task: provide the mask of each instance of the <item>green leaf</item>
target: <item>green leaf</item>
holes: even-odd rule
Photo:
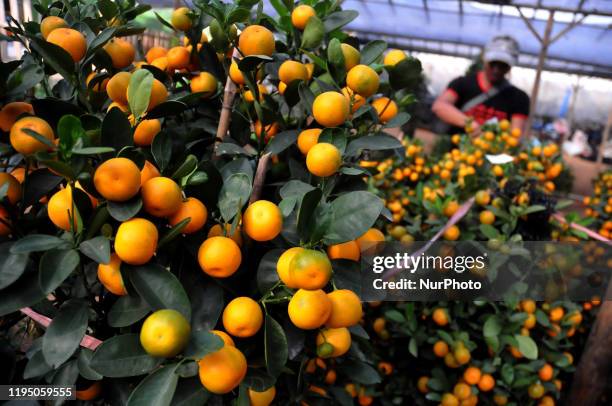
[[[173,406],[182,406],[205,405],[210,397],[210,393],[203,387],[198,377],[186,379],[180,379],[171,404]]]
[[[159,104],[149,111],[146,116],[146,119],[162,118],[170,116],[175,116],[180,114],[189,108],[187,104],[183,102],[175,100],[169,100]]]
[[[534,360],[538,358],[538,347],[534,341],[531,337],[519,335],[518,334],[514,336],[518,344],[518,348],[521,353],[528,359]]]
[[[324,20],[324,28],[327,33],[333,31],[342,27],[349,23],[359,16],[359,12],[352,10],[344,10],[335,12],[327,16]]]
[[[392,309],[385,311],[385,318],[389,320],[394,321],[398,323],[402,323],[406,321],[406,320],[403,314],[397,310],[393,309]]]
[[[268,389],[274,385],[276,381],[276,379],[268,374],[263,368],[248,368],[246,376],[243,381],[243,384],[252,389],[259,392],[262,392]]]
[[[195,155],[189,154],[185,159],[183,163],[179,166],[172,175],[171,178],[178,182],[184,177],[190,175],[196,171],[198,165],[198,161]]]
[[[164,246],[176,238],[181,235],[183,229],[188,225],[191,220],[191,216],[182,220],[178,223],[173,226],[170,230],[161,237],[157,245],[158,249]]]
[[[333,244],[340,243],[356,239],[365,233],[368,229],[372,227],[380,214],[384,206],[380,198],[372,193],[364,191],[355,191],[343,195],[339,197],[331,203],[332,218],[331,223],[324,238],[327,244]]]
[[[338,365],[338,371],[350,377],[354,382],[366,385],[372,385],[381,382],[381,377],[375,369],[367,363],[351,359],[347,359],[340,365]]]
[[[50,293],[58,287],[76,268],[80,262],[80,258],[78,252],[73,249],[66,249],[62,250],[54,249],[46,252],[41,258],[39,266],[39,284],[43,292]]]
[[[309,18],[309,19],[302,36],[301,48],[306,49],[313,49],[318,47],[322,42],[324,38],[325,34],[325,28],[323,23],[317,16],[313,16]]]
[[[198,331],[192,331],[189,343],[184,353],[185,358],[191,358],[198,360],[202,358],[206,355],[219,350],[224,346],[224,341],[217,335],[206,330],[202,330]]]
[[[304,83],[300,81],[298,91],[301,101],[302,105],[303,105],[305,110],[310,114],[312,114],[312,106],[314,102],[315,96],[311,89]]]
[[[316,188],[304,194],[299,205],[299,209],[297,215],[297,230],[302,239],[308,241],[312,238],[311,234],[313,227],[316,223],[313,219],[318,206],[321,201],[323,194],[323,190]]]
[[[126,295],[118,298],[111,308],[108,314],[108,322],[109,326],[117,328],[130,326],[145,317],[151,310],[148,304],[141,298],[138,296]]]
[[[47,364],[43,355],[42,350],[39,350],[34,353],[29,360],[25,367],[23,374],[23,379],[29,379],[39,377],[44,375],[53,370],[53,368]]]
[[[150,263],[142,266],[134,267],[129,267],[129,277],[132,284],[138,293],[148,304],[153,310],[168,309],[173,309],[179,312],[189,321],[191,317],[191,305],[188,297],[182,285],[174,275],[161,266],[153,263]]]
[[[169,406],[173,397],[177,386],[178,380],[177,369],[180,364],[170,364],[159,369],[154,372],[141,381],[131,394],[127,402],[127,406]]]
[[[235,173],[228,178],[224,183],[219,194],[219,198],[218,205],[221,215],[226,222],[230,222],[240,211],[243,206],[248,202],[252,189],[251,182],[248,175],[244,173]]]
[[[251,72],[256,70],[260,65],[264,63],[271,62],[275,59],[266,55],[248,55],[243,58],[238,62],[238,66],[239,70],[245,73]]]
[[[30,306],[35,304],[42,300],[46,295],[40,288],[38,281],[38,274],[35,272],[27,273],[11,285],[3,290],[0,296],[0,317],[18,310],[24,307]]]
[[[282,327],[278,322],[268,315],[266,315],[265,320],[264,345],[265,349],[265,358],[267,370],[270,375],[276,377],[280,375],[284,368],[288,358],[288,345],[286,336]]]
[[[28,261],[28,253],[15,254],[10,252],[11,247],[15,243],[7,242],[0,244],[0,289],[3,289],[16,281],[22,275],[26,268]]]
[[[29,128],[23,128],[21,131],[29,136],[30,136],[35,139],[39,142],[45,145],[51,150],[56,150],[57,148],[53,141],[43,136],[37,132]]]
[[[290,130],[281,132],[272,138],[266,147],[264,153],[271,153],[272,155],[276,155],[280,153],[295,143],[297,139],[298,135],[297,130]]]
[[[340,42],[337,38],[333,38],[328,44],[327,53],[328,61],[331,63],[330,72],[334,78],[337,83],[341,83],[345,80],[346,72],[345,61]]]
[[[394,66],[389,66],[385,67],[389,74],[389,83],[394,90],[398,90],[406,88],[413,89],[421,82],[422,67],[419,59],[408,57],[401,61]]]
[[[142,200],[139,194],[135,196],[135,197],[125,202],[119,202],[107,201],[107,208],[110,215],[116,220],[121,222],[126,221],[130,219],[135,216],[139,212],[142,207]]]
[[[512,365],[510,364],[504,364],[501,369],[501,376],[504,382],[508,385],[512,385],[512,384],[514,380],[514,369]]]
[[[382,40],[375,40],[367,43],[361,50],[360,55],[361,53],[360,63],[365,65],[369,65],[375,62],[383,53],[387,48],[387,43]]]
[[[94,352],[87,348],[81,348],[77,359],[77,363],[80,375],[89,380],[95,381],[100,380],[104,377],[99,374],[90,367],[91,360],[93,356]]]
[[[114,17],[119,14],[119,9],[117,5],[114,1],[110,0],[98,0],[97,4],[99,10],[102,15],[106,20],[110,20]]]
[[[94,261],[100,264],[108,264],[111,258],[110,251],[110,241],[106,237],[102,236],[98,236],[89,240],[83,241],[79,246],[79,251]]]
[[[499,232],[496,228],[491,225],[487,224],[480,224],[479,228],[482,234],[489,239],[495,239],[499,238]]]
[[[218,285],[211,282],[206,283],[199,279],[187,286],[189,297],[192,304],[192,311],[191,326],[193,331],[214,329],[224,308],[224,290]]]
[[[372,136],[365,136],[355,139],[348,144],[345,153],[346,156],[359,156],[363,150],[382,150],[403,148],[401,143],[396,137],[385,135],[376,135]]]
[[[52,43],[46,41],[41,38],[31,37],[30,40],[30,47],[43,57],[45,63],[67,80],[69,82],[74,82],[75,65],[70,54],[62,48]]]
[[[93,370],[106,377],[110,377],[114,378],[136,376],[145,374],[153,370],[161,361],[150,356],[145,352],[140,343],[138,334],[127,334],[112,337],[106,340],[98,347],[93,356],[90,365]]]
[[[131,125],[125,114],[117,107],[113,107],[104,117],[101,127],[101,134],[102,144],[105,146],[114,148],[114,150],[118,151],[127,146],[133,146],[133,134]],[[156,136],[154,140],[158,137]]]
[[[54,368],[58,367],[70,358],[77,348],[86,331],[88,323],[88,307],[85,302],[78,300],[70,300],[62,305],[58,313],[53,319],[42,339],[42,350],[46,363]]]
[[[44,71],[42,67],[35,63],[33,63],[26,66],[21,66],[13,71],[8,77],[6,85],[8,91],[8,95],[12,95],[17,96],[22,95],[27,91],[42,81],[44,77]]]
[[[72,153],[76,155],[95,155],[115,152],[115,149],[111,147],[84,147],[82,148],[74,148],[72,149]]]
[[[273,249],[266,252],[259,263],[257,271],[257,284],[259,291],[263,294],[272,288],[279,280],[279,278],[276,267],[279,258],[285,250],[283,249]]]
[[[497,336],[501,333],[502,327],[501,321],[500,321],[499,317],[495,316],[496,315],[492,315],[488,317],[483,326],[483,333],[484,337],[493,337]]]
[[[59,138],[60,146],[65,150],[70,151],[77,141],[87,136],[79,118],[73,115],[64,115],[59,121],[57,127],[57,134]]]
[[[151,91],[154,77],[153,77],[152,73],[145,69],[138,69],[131,75],[127,93],[128,102],[130,110],[137,121],[146,111],[148,107],[151,95]]]
[[[418,346],[416,341],[414,337],[411,337],[410,339],[408,348],[411,355],[415,356],[413,357],[418,357]]]
[[[402,126],[408,122],[411,118],[410,114],[409,114],[405,112],[400,112],[400,113],[395,116],[395,117],[385,124],[383,128],[397,128]]]
[[[168,132],[162,130],[154,137],[151,148],[151,152],[159,168],[163,172],[170,162],[172,155],[172,140]]]

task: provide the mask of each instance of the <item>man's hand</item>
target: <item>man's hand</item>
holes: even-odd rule
[[[471,120],[469,124],[466,124],[465,129],[469,136],[473,138],[478,137],[481,133],[481,128],[478,122]]]

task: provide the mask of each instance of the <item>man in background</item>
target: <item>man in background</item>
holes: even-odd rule
[[[452,134],[465,132],[465,128],[468,123],[472,130],[471,135],[478,135],[482,124],[494,117],[500,121],[505,119],[511,122],[511,128],[517,128],[524,132],[524,125],[529,112],[529,98],[526,93],[511,84],[506,78],[512,67],[517,63],[519,51],[518,43],[510,36],[499,36],[492,39],[485,48],[483,54],[484,70],[454,79],[443,93],[437,98],[432,107],[432,111],[444,122],[451,127],[446,133]]]

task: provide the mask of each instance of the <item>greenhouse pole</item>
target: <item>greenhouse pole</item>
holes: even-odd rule
[[[540,38],[527,19],[521,15],[534,35],[535,34],[541,45],[536,70],[536,74],[531,94],[529,114],[525,126],[527,132],[527,136],[531,138],[531,130],[537,102],[539,91],[542,73],[548,52],[548,48],[551,42],[551,34],[554,23],[554,11],[549,11],[549,14],[543,38]]]

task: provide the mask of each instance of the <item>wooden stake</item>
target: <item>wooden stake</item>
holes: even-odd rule
[[[265,153],[259,160],[254,178],[253,184],[253,188],[249,202],[250,204],[258,200],[261,195],[266,174],[269,164],[271,157],[271,153]]]
[[[224,94],[220,117],[216,135],[217,139],[215,143],[215,153],[218,146],[224,139],[228,132],[231,121],[231,116],[233,104],[237,89],[236,86],[228,75],[224,89]],[[239,56],[238,50],[234,48],[232,58]],[[216,153],[212,156],[215,157]]]

